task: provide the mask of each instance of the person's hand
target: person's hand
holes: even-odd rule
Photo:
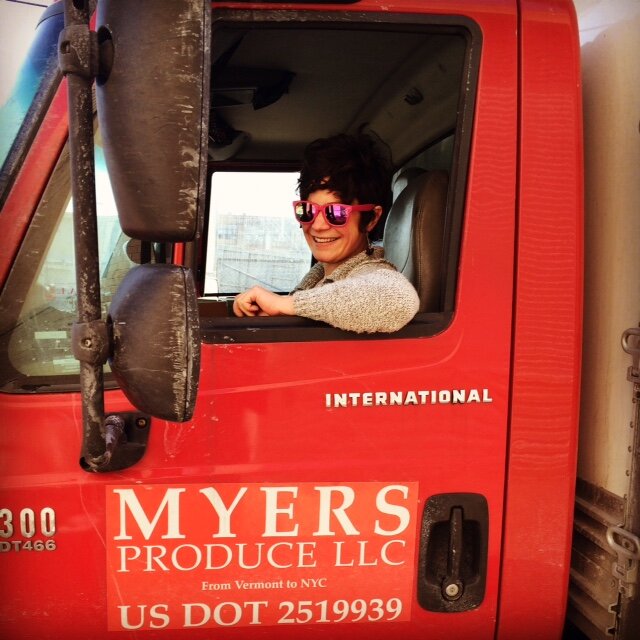
[[[293,301],[291,296],[283,296],[276,294],[261,287],[255,286],[248,290],[237,295],[233,304],[233,310],[235,315],[239,317],[250,316],[266,316],[289,315],[295,315],[293,308]]]

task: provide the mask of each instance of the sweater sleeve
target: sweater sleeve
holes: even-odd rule
[[[417,313],[419,306],[418,295],[409,281],[393,267],[378,263],[365,265],[357,269],[347,278],[306,290],[299,290],[293,293],[293,302],[296,315],[322,321],[338,328],[359,333],[394,332],[405,326]]]

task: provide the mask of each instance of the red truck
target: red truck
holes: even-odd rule
[[[638,562],[637,489],[617,503],[604,484],[580,479],[577,504],[591,517],[601,515],[597,531],[575,518],[585,541],[572,554],[583,325],[583,122],[578,24],[573,4],[565,0],[337,0],[333,2],[99,1],[66,0],[45,10],[15,92],[0,112],[2,127],[0,190],[0,507],[1,621],[3,638],[440,638],[513,640],[562,636],[572,570],[571,628],[599,639],[585,593],[600,580],[612,592],[602,637],[629,638],[638,620],[633,574]],[[358,335],[303,318],[234,318],[229,305],[236,293],[255,283],[286,294],[312,263],[290,211],[303,147],[314,138],[363,130],[385,142],[394,164],[394,198],[380,243],[420,293],[421,309],[411,323],[395,334]],[[638,331],[630,329],[623,346],[636,357],[629,379],[637,385]],[[637,486],[634,464],[626,478]],[[617,515],[604,517],[606,502]]]

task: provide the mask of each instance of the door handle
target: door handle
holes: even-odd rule
[[[464,584],[461,574],[461,559],[463,552],[463,511],[460,506],[456,506],[451,509],[449,523],[449,547],[447,568],[448,572],[443,581],[442,586],[442,594],[445,599],[451,601],[457,600],[461,597],[464,590]]]
[[[478,607],[484,598],[486,580],[488,535],[488,508],[486,499],[480,494],[453,493],[435,495],[428,499],[423,512],[418,571],[418,601],[425,610],[451,613],[469,610]]]

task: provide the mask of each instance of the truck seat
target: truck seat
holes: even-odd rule
[[[394,186],[394,193],[399,180],[406,179],[408,183],[395,198],[388,215],[384,230],[383,243],[386,259],[410,280],[418,292],[420,300],[419,312],[438,312],[441,308],[443,235],[448,185],[448,174],[443,171],[423,171],[418,173],[412,168],[408,176],[399,175]]]

